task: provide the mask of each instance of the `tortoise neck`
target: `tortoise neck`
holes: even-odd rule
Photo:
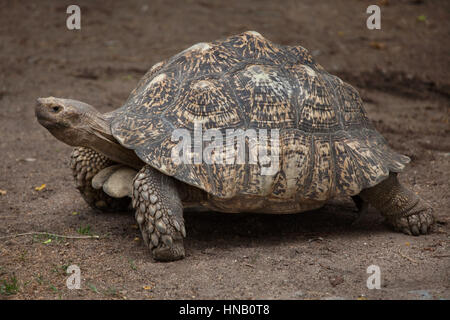
[[[86,138],[82,146],[91,148],[116,162],[124,164],[137,169],[141,169],[144,164],[137,156],[134,151],[123,147],[114,137],[111,132],[110,124],[111,118],[108,114],[102,114],[98,112],[88,112],[84,114],[84,123],[86,123],[88,128]]]

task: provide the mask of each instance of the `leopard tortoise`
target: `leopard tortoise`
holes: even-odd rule
[[[224,212],[295,213],[318,208],[335,196],[352,196],[361,211],[369,204],[375,207],[396,230],[415,235],[428,233],[434,223],[433,210],[425,201],[399,183],[397,175],[411,159],[393,151],[369,121],[358,93],[353,87],[325,71],[303,47],[276,45],[253,30],[210,43],[198,43],[167,60],[156,64],[145,74],[122,107],[114,111],[102,114],[91,106],[80,101],[50,97],[38,99],[35,111],[38,121],[58,139],[74,147],[71,163],[77,187],[90,205],[100,210],[122,210],[133,207],[144,240],[156,260],[165,261],[180,259],[185,256],[183,239],[186,235],[182,210],[194,206]],[[277,161],[276,171],[265,171],[267,157],[255,152],[264,148],[268,154],[279,156],[270,159]],[[180,138],[173,139],[177,130],[194,138],[182,146],[193,147],[180,150]],[[173,155],[183,153],[184,160],[198,159],[207,149],[211,157],[197,161],[181,161]],[[274,139],[264,139],[264,130],[277,133]],[[232,139],[219,139],[219,134],[231,133]],[[214,132],[207,137],[197,134],[201,133]],[[243,153],[245,161],[236,161]],[[226,162],[218,160],[228,157]]]

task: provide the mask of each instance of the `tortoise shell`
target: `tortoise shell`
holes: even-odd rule
[[[209,43],[199,43],[165,61],[155,64],[145,75],[130,95],[124,106],[112,113],[111,129],[114,137],[125,147],[133,150],[142,160],[160,171],[181,181],[204,190],[216,197],[225,198],[254,195],[280,199],[300,199],[325,200],[338,195],[356,195],[363,189],[376,185],[387,177],[390,171],[399,173],[410,158],[399,154],[389,148],[385,140],[374,128],[368,119],[358,92],[350,85],[326,71],[316,63],[306,49],[300,46],[283,46],[272,43],[256,32],[251,31]],[[172,149],[179,143],[171,137],[175,129],[185,129],[194,137],[195,123],[200,123],[202,130],[217,129],[221,132],[233,129],[239,133],[246,130],[277,129],[279,134],[279,157],[278,170],[270,175],[261,174],[264,167],[261,163],[237,163],[176,163],[172,158]],[[226,147],[236,147],[235,143],[226,141]],[[272,148],[272,143],[266,145],[269,155]],[[224,147],[222,153],[214,156],[226,157]],[[247,157],[253,151],[249,148],[246,152]],[[207,148],[208,142],[203,141],[203,148]]]

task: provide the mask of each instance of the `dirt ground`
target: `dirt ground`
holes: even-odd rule
[[[449,257],[450,211],[450,128],[449,124],[450,78],[450,2],[446,0],[330,1],[193,0],[187,1],[75,1],[81,8],[81,31],[71,31],[66,28],[66,9],[73,1],[16,1],[0,0],[0,299],[374,299],[450,299]],[[437,219],[436,231],[430,235],[415,237],[393,232],[374,209],[356,226],[351,226],[356,209],[350,199],[336,199],[318,211],[294,215],[262,215],[191,213],[185,215],[188,237],[185,241],[187,256],[184,260],[168,263],[154,262],[143,244],[133,215],[124,213],[98,213],[88,207],[75,188],[68,163],[71,148],[58,141],[37,123],[34,114],[35,98],[45,96],[69,97],[87,102],[104,112],[120,107],[139,79],[151,65],[197,42],[213,40],[248,30],[255,30],[276,43],[307,47],[320,64],[360,90],[369,116],[394,149],[411,157],[412,161],[400,178],[403,182],[433,205]],[[368,30],[366,8],[371,4],[381,5],[381,30]],[[66,268],[73,263],[81,268],[81,290],[68,290]],[[85,234],[99,235],[101,239],[74,239],[11,235],[29,232],[44,232],[74,236]],[[381,290],[369,290],[366,286],[369,265],[379,265],[381,272]]]

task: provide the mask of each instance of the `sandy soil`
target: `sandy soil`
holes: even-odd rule
[[[0,299],[202,299],[232,298],[253,299],[450,299],[449,219],[450,143],[449,109],[450,94],[449,59],[450,1],[381,1],[382,29],[373,31],[366,29],[366,7],[376,1],[220,1],[192,0],[183,3],[175,1],[77,1],[82,10],[81,31],[68,31],[65,25],[67,1],[2,1],[0,5],[0,276]],[[322,209],[313,212],[286,216],[191,213],[185,216],[188,236],[186,240],[187,258],[171,263],[158,263],[152,260],[142,242],[133,216],[125,213],[108,214],[95,212],[86,205],[74,187],[68,164],[71,148],[57,141],[35,121],[33,108],[36,97],[53,95],[86,101],[104,111],[113,110],[122,104],[139,79],[151,65],[197,42],[213,40],[248,30],[256,30],[276,43],[305,46],[326,69],[354,85],[360,90],[370,117],[395,149],[411,157],[412,161],[400,179],[433,205],[437,218],[436,231],[430,235],[414,237],[392,232],[374,209],[356,226],[351,226],[356,211],[350,199],[336,199]],[[3,237],[19,233],[42,231],[65,235],[78,235],[83,232],[99,235],[100,239],[51,239],[46,236]],[[67,290],[65,269],[73,263],[81,268],[82,286],[81,290]],[[382,287],[379,291],[366,289],[367,267],[373,263],[381,268]]]

